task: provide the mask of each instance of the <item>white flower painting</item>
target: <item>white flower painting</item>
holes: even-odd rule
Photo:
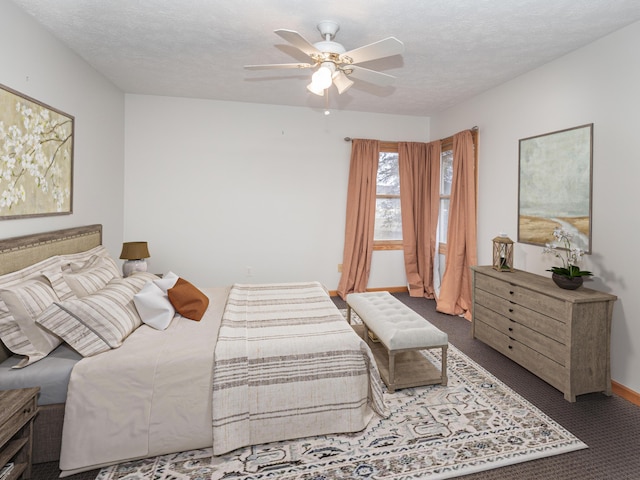
[[[72,183],[74,118],[0,85],[0,219],[61,214],[69,214],[72,210]]]

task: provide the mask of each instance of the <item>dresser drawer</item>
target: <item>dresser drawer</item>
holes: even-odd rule
[[[475,301],[477,306],[483,306],[501,315],[517,322],[527,327],[563,344],[567,344],[569,326],[565,322],[542,314],[506,299],[483,290],[476,289],[475,292]]]
[[[501,280],[485,275],[476,275],[475,280],[475,284],[476,288],[493,294],[507,300],[552,318],[561,320],[567,318],[568,309],[567,303],[561,300],[547,296],[520,286],[509,283],[508,278],[509,273],[504,273],[506,280]]]
[[[568,380],[568,370],[562,365],[521,343],[479,320],[475,320],[475,337],[527,369],[540,378],[560,390],[565,386]]]
[[[522,324],[496,313],[480,305],[476,305],[476,310],[474,313],[474,319],[484,323],[511,339],[520,343],[527,345],[533,350],[563,366],[565,366],[567,359],[567,347],[563,344],[539,333]]]

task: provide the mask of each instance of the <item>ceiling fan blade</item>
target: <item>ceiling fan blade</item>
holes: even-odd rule
[[[351,70],[350,77],[370,83],[381,86],[388,86],[394,83],[396,77],[380,72],[368,69],[354,65],[349,65],[351,66],[346,67],[347,70]]]
[[[250,70],[273,69],[288,69],[297,68],[299,69],[310,68],[314,65],[307,63],[287,63],[285,64],[276,64],[254,65],[245,65],[244,68]]]
[[[309,56],[317,55],[321,53],[317,48],[303,37],[297,32],[291,30],[283,29],[273,31],[278,35],[285,40]]]
[[[333,82],[337,88],[339,94],[342,94],[352,86],[354,82],[348,78],[346,74],[342,71],[338,71],[333,78]]]
[[[340,55],[341,60],[348,58],[352,61],[347,61],[344,63],[351,63],[355,64],[369,61],[394,55],[401,54],[404,49],[404,44],[399,40],[394,37],[389,37],[380,41],[357,48]]]

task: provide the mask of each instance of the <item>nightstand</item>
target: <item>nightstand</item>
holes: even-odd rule
[[[0,471],[11,462],[14,466],[7,477],[0,477],[4,480],[30,479],[31,474],[33,420],[38,410],[37,405],[37,395],[40,387],[6,390],[0,390]]]

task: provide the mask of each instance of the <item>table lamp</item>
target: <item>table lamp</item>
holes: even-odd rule
[[[126,278],[134,272],[138,271],[142,272],[147,271],[147,264],[145,259],[150,257],[147,242],[125,242],[123,244],[122,251],[119,258],[126,260],[123,265],[123,274]]]

